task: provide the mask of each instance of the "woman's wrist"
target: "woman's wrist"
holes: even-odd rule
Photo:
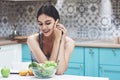
[[[60,37],[57,37],[53,40],[56,42],[60,42],[62,36],[58,36]]]
[[[54,40],[55,43],[59,43],[61,39],[59,38]]]

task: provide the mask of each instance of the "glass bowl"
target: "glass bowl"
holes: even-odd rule
[[[42,68],[32,67],[32,69],[33,73],[36,78],[50,78],[54,76],[56,72],[56,68],[55,68],[51,66],[51,67]]]

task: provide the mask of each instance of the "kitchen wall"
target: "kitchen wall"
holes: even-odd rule
[[[60,14],[61,19],[61,23],[63,23],[68,30],[68,31],[67,35],[73,38],[83,38],[103,40],[108,40],[112,39],[116,36],[120,36],[120,1],[118,0],[58,0],[56,5],[55,5],[58,10]],[[38,29],[38,25],[36,19],[36,13],[39,8],[43,2],[32,1],[28,2],[20,1],[22,2],[15,1],[17,2],[12,1],[10,2],[4,1],[0,1],[0,37],[6,37],[12,34],[13,29],[13,25],[17,25],[17,31],[18,31],[20,35],[29,35],[39,31]]]

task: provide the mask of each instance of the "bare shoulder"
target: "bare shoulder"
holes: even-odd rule
[[[68,37],[66,37],[66,45],[68,45],[75,46],[75,42],[72,38]]]
[[[39,33],[34,33],[36,34],[33,34],[27,37],[29,38],[26,40],[38,40]]]

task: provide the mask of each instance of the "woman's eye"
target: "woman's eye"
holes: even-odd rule
[[[50,25],[52,23],[46,23],[46,25]]]
[[[40,27],[42,24],[39,23]]]

